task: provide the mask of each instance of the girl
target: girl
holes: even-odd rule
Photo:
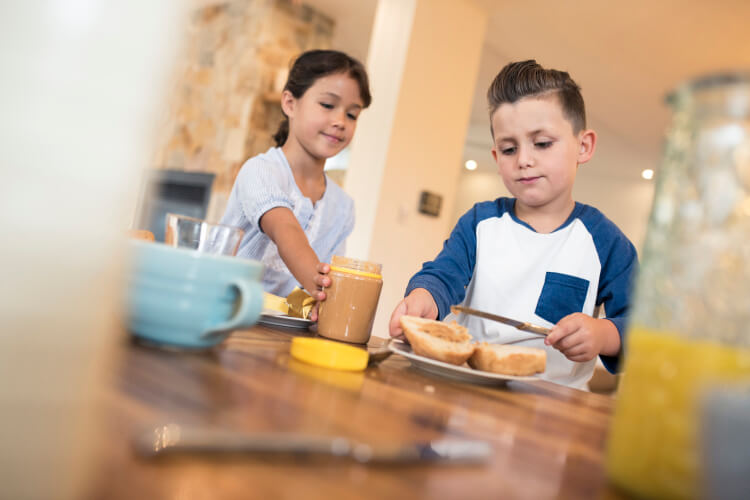
[[[353,200],[336,184],[329,181],[324,172],[325,161],[345,148],[352,139],[360,112],[370,105],[371,98],[366,70],[360,62],[341,52],[329,50],[313,50],[301,54],[293,64],[281,97],[281,105],[285,118],[274,137],[277,146],[248,160],[241,169],[236,179],[221,223],[243,228],[246,232],[236,255],[262,261],[266,269],[263,281],[265,291],[285,297],[298,283],[318,301],[326,299],[322,288],[330,285],[328,262],[334,254],[344,255],[345,241],[353,229],[354,219]],[[314,307],[310,320],[316,321],[317,312]]]

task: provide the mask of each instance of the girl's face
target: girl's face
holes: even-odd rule
[[[289,141],[302,147],[309,155],[318,160],[332,157],[346,147],[352,139],[356,126],[357,119],[363,107],[359,85],[356,80],[344,73],[336,73],[319,78],[300,98],[294,98],[287,90],[282,98],[282,107],[289,118],[290,126]]]

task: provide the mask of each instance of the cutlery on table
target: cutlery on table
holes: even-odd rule
[[[136,451],[142,456],[151,457],[181,453],[213,453],[290,454],[296,456],[318,455],[352,459],[362,463],[401,463],[418,462],[481,463],[487,461],[493,452],[488,442],[466,439],[445,439],[421,442],[396,442],[372,444],[359,443],[343,437],[331,437],[281,432],[264,432],[254,433],[217,427],[171,424],[158,426],[137,436],[134,443]]]

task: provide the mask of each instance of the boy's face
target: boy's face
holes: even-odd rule
[[[562,108],[556,95],[526,97],[512,104],[502,104],[491,117],[494,140],[492,152],[505,186],[516,199],[521,208],[528,211],[561,212],[571,210],[573,205],[572,190],[578,165],[587,161],[593,155],[595,136],[594,131],[586,130],[574,134],[571,122],[564,117]]]

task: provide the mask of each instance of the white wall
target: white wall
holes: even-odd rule
[[[383,264],[384,285],[373,330],[373,335],[388,336],[387,325],[391,312],[401,299],[408,280],[420,267],[423,261],[433,257],[450,225],[459,171],[454,167],[461,159],[486,24],[486,14],[471,1],[439,0],[417,0],[408,44],[404,47],[405,61],[397,101],[393,101],[392,127],[385,119],[382,124],[372,123],[360,129],[353,145],[350,168],[345,181],[345,188],[353,197],[357,205],[357,226],[348,243],[350,249],[365,254],[372,260]],[[417,213],[418,195],[423,189],[443,195],[444,208],[439,218]],[[385,138],[386,151],[377,150],[371,155],[360,155],[357,150]],[[388,113],[374,109],[363,112],[363,120],[372,120],[377,114],[387,118]],[[378,87],[373,87],[374,106],[383,106]],[[373,207],[369,225],[363,207]],[[385,66],[385,78],[394,78],[394,71]],[[371,45],[369,58],[373,58],[379,49]],[[374,68],[373,80],[377,81],[380,68]],[[380,172],[378,180],[369,174],[375,170]],[[390,60],[399,60],[399,54],[389,54]]]

